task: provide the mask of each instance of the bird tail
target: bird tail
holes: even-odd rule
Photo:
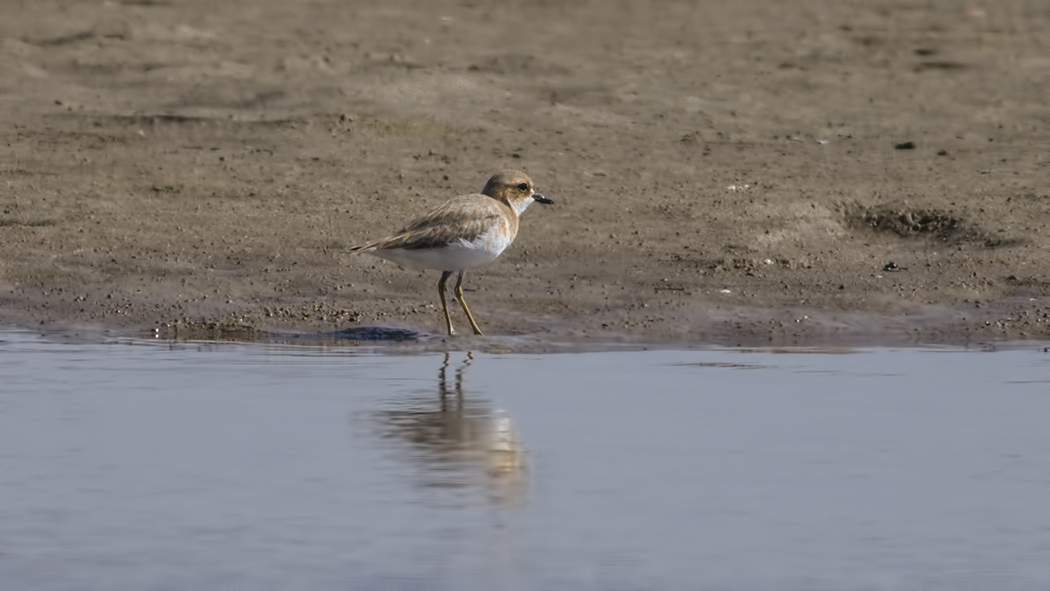
[[[351,247],[347,250],[350,252],[371,252],[377,249],[378,243],[374,242],[363,245]]]

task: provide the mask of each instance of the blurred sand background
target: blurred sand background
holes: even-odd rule
[[[468,299],[485,332],[533,342],[817,345],[931,342],[966,343],[1050,336],[1050,34],[1050,3],[1035,0],[583,1],[25,1],[0,3],[0,323],[133,331],[160,328],[165,335],[250,338],[259,331],[328,331],[364,326],[405,328],[441,336],[436,271],[422,274],[370,257],[345,254],[346,247],[391,233],[412,217],[458,193],[476,192],[500,168],[523,168],[557,205],[529,208],[516,243],[495,264],[467,276]]]

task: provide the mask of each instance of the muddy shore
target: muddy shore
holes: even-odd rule
[[[476,192],[500,168],[524,169],[556,205],[529,208],[516,243],[494,264],[467,277],[468,299],[483,330],[508,342],[764,345],[964,344],[1050,337],[1050,111],[1050,7],[1029,1],[709,2],[196,2],[7,2],[0,26],[0,320],[10,326],[78,327],[199,338],[253,338],[266,332],[326,332],[376,326],[417,331],[440,342],[442,327],[435,272],[418,273],[346,249],[390,233],[414,216],[456,194]],[[466,336],[456,346],[483,346],[484,338]]]

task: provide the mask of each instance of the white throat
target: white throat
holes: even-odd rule
[[[534,200],[531,196],[527,198],[509,201],[509,204],[514,211],[519,216],[523,213]]]

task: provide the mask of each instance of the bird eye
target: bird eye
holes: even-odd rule
[[[529,187],[527,183],[522,183],[517,186],[518,191],[523,192],[523,193],[528,191]]]

